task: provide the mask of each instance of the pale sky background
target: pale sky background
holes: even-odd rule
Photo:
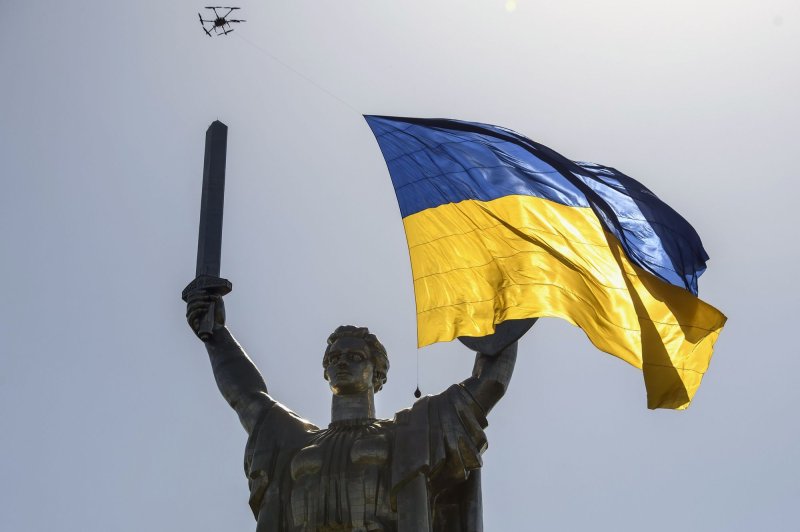
[[[473,120],[509,127],[572,158],[614,166],[644,183],[694,224],[712,257],[699,294],[730,317],[693,406],[685,412],[648,411],[641,372],[594,348],[581,331],[560,320],[541,320],[522,342],[511,390],[491,415],[484,469],[484,515],[486,531],[797,531],[800,490],[798,303],[797,166],[800,113],[800,4],[795,0],[544,1],[466,0],[238,0],[245,23],[225,38],[207,38],[196,20],[202,1],[0,1],[4,21],[0,33],[0,215],[3,292],[0,322],[0,530],[7,532],[253,531],[242,464],[245,433],[215,387],[205,351],[186,325],[180,292],[194,274],[205,129],[217,117],[230,127],[222,274],[235,284],[226,302],[230,327],[262,370],[273,396],[319,426],[329,423],[330,398],[320,365],[326,337],[338,324],[368,325],[388,348],[392,365],[387,386],[376,398],[382,418],[411,404],[416,372],[415,321],[409,261],[399,212],[384,161],[361,113]],[[469,375],[473,356],[455,342],[420,351],[422,392],[436,393]]]

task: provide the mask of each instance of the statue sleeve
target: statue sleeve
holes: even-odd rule
[[[398,413],[392,468],[392,505],[400,488],[420,472],[427,476],[431,499],[438,501],[433,509],[435,531],[476,531],[481,529],[480,516],[480,479],[477,471],[482,465],[481,454],[488,448],[484,430],[487,424],[483,411],[463,386],[455,384],[441,394],[421,399],[410,409]]]
[[[282,490],[280,485],[287,480],[287,469],[294,451],[301,449],[311,433],[318,430],[316,426],[300,417],[280,403],[273,400],[269,407],[263,412],[249,438],[245,449],[244,466],[250,489],[250,506],[257,520],[261,509],[264,505],[268,505],[278,520],[283,506],[280,500]]]

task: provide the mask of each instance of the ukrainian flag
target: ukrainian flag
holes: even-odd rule
[[[397,195],[410,252],[418,321],[418,346],[465,336],[487,336],[506,320],[548,316],[564,318],[583,330],[595,346],[643,370],[649,408],[687,408],[710,362],[713,346],[726,320],[723,314],[697,297],[697,282],[708,258],[697,234],[688,222],[640,183],[612,168],[594,164],[573,162],[544,146],[502,127],[452,120],[365,116],[383,153]]]

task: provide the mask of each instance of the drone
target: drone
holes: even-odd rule
[[[226,35],[234,31],[230,26],[231,23],[247,22],[244,20],[228,19],[227,17],[235,10],[241,9],[237,7],[210,6],[204,8],[213,11],[214,15],[214,20],[209,20],[203,19],[199,12],[198,16],[205,32],[210,37],[217,35]],[[223,15],[220,15],[217,11],[217,9],[226,9],[229,11]],[[211,25],[207,30],[206,23],[210,23]],[[213,30],[213,34],[210,32]]]

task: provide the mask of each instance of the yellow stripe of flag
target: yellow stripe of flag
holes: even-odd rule
[[[709,364],[715,341],[726,320],[721,313],[686,290],[666,283],[630,262],[615,237],[606,232],[591,209],[569,206],[533,196],[510,195],[489,201],[466,200],[421,211],[403,218],[409,245],[417,306],[419,347],[461,336],[482,336],[494,332],[494,324],[507,320],[543,316],[563,318],[583,329],[595,346],[643,370],[650,408],[687,408]]]

